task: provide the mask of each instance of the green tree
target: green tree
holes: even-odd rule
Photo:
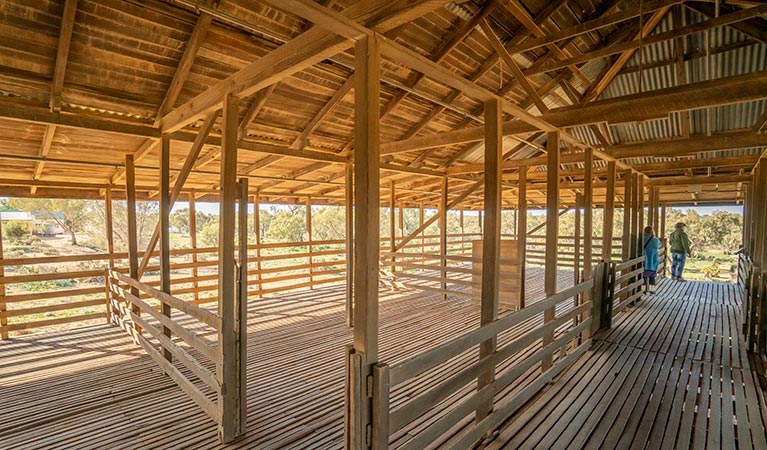
[[[273,217],[269,225],[269,227],[265,235],[265,241],[272,242],[302,242],[306,240],[306,221],[304,209],[296,209],[292,210],[288,210],[278,211]]]
[[[159,202],[139,201],[136,205],[137,227],[137,238],[139,251],[145,249],[159,219]],[[114,244],[116,251],[128,251],[128,234],[127,203],[123,201],[113,201],[112,208]],[[104,202],[93,202],[91,206],[93,212],[89,219],[89,234],[93,243],[102,249],[106,249],[106,238],[105,234],[106,214]]]
[[[313,212],[312,217],[312,223],[313,239],[318,240],[335,240],[344,239],[346,234],[345,213],[345,208],[336,206],[329,206],[320,208]]]
[[[26,235],[30,233],[30,227],[28,223],[23,221],[16,220],[12,220],[3,225],[3,235],[8,239],[20,239]]]
[[[55,221],[64,231],[70,234],[72,245],[78,245],[76,233],[80,231],[88,220],[92,210],[91,205],[85,200],[73,199],[56,199],[14,198],[7,201],[11,207],[32,213],[41,218]]]

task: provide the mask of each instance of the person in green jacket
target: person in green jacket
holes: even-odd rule
[[[686,260],[687,257],[691,255],[690,244],[688,236],[684,230],[686,225],[680,222],[675,225],[675,229],[671,234],[669,240],[669,244],[672,257],[671,274],[673,280],[682,281],[686,281],[682,276]]]

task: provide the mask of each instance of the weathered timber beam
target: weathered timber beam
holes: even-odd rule
[[[763,43],[767,43],[767,24],[764,19],[758,18],[759,17],[747,20],[730,24],[732,28],[752,38],[760,41]],[[710,18],[715,18],[717,15],[715,6],[705,2],[694,2],[688,1],[683,4],[688,8]],[[729,1],[726,3],[733,3]]]
[[[176,70],[167,90],[164,98],[158,110],[158,118],[161,117],[173,108],[186,81],[192,67],[198,51],[204,40],[213,18],[211,15],[205,12],[201,12],[191,35],[187,42],[182,56],[176,68]],[[158,125],[157,120],[154,125]]]
[[[60,30],[59,39],[54,70],[49,107],[51,112],[59,112],[61,108],[61,97],[68,59],[69,54],[77,7],[78,0],[66,0],[64,6]]]
[[[750,130],[745,132],[729,133],[710,136],[694,136],[688,139],[677,139],[627,144],[623,144],[605,148],[606,152],[616,158],[626,158],[652,156],[660,157],[673,156],[680,156],[703,152],[717,151],[767,146],[767,135],[759,135]]]
[[[643,39],[612,45],[561,61],[557,61],[532,67],[524,72],[528,75],[553,71],[572,65],[584,63],[599,58],[621,53],[644,46],[655,44],[707,30],[713,28],[728,25],[761,16],[767,13],[767,4],[756,7],[742,10],[684,27],[679,29],[648,36]]]
[[[144,137],[159,138],[161,134],[159,130],[151,126],[106,120],[78,114],[54,113],[41,108],[0,101],[0,118],[18,121],[55,125],[72,128],[100,131],[117,134]]]
[[[639,6],[635,6],[629,9],[619,12],[607,15],[556,31],[547,33],[546,36],[534,39],[529,39],[518,45],[511,47],[508,51],[512,54],[521,53],[563,40],[573,38],[577,36],[617,24],[638,17],[641,13],[645,14],[662,8],[666,6],[682,3],[682,0],[659,0],[661,1],[646,2],[640,10]]]
[[[648,184],[655,186],[691,185],[715,184],[747,182],[751,181],[752,177],[751,175],[726,175],[722,176],[709,176],[675,177],[651,178]]]
[[[685,159],[668,162],[657,163],[635,164],[632,166],[640,170],[647,172],[692,169],[697,169],[711,167],[733,167],[742,166],[751,167],[759,160],[759,155],[749,155],[747,156],[726,157],[718,158],[705,158]]]
[[[164,132],[173,132],[201,117],[207,112],[221,107],[223,96],[228,94],[244,97],[278,82],[282,79],[316,64],[348,49],[353,45],[353,41],[342,38],[320,27],[313,27],[190,100],[162,117],[159,123]],[[350,19],[367,21],[377,31],[382,32],[387,31],[440,7],[446,4],[446,0],[428,0],[414,4],[398,5],[394,8],[390,2],[374,0],[362,0],[345,9],[342,14]]]
[[[593,102],[583,105],[555,108],[540,117],[558,128],[566,128],[603,122],[612,123],[623,123],[661,118],[672,112],[696,109],[712,106],[717,106],[767,98],[767,72],[762,71],[702,82]],[[456,131],[424,136],[382,144],[381,148],[382,154],[391,154],[477,141],[481,140],[483,135],[483,127],[474,127]],[[504,124],[503,135],[512,135],[529,133],[537,131],[534,126],[516,120]]]

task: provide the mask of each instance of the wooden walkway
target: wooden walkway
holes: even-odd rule
[[[751,372],[743,340],[740,336],[740,299],[734,285],[697,282],[681,283],[664,280],[657,294],[650,296],[616,320],[611,329],[598,337],[592,350],[588,352],[525,410],[512,419],[485,448],[495,449],[682,449],[767,450],[765,434],[767,416],[761,392]]]
[[[204,449],[221,448],[214,424],[121,329],[105,325],[74,330],[24,336],[0,343],[0,449]],[[249,308],[248,339],[248,432],[245,438],[225,448],[270,449],[340,449],[343,445],[344,348],[351,343],[351,330],[344,325],[344,287],[337,286],[251,301]],[[479,326],[478,306],[469,301],[450,298],[444,302],[438,295],[382,293],[380,312],[380,344],[382,361],[397,362]],[[543,297],[542,270],[532,268],[528,273],[528,291],[531,302]],[[423,390],[424,379],[398,388],[396,395],[400,400]],[[407,441],[410,430],[440,416],[436,410],[398,435],[397,442]],[[572,272],[561,271],[559,289],[572,286]],[[457,360],[442,373],[432,374],[432,381],[450,375],[450,368],[462,363]],[[476,359],[476,353],[461,356],[467,361]],[[512,339],[514,332],[502,338]]]

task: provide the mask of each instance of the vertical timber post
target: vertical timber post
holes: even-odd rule
[[[560,159],[559,141],[560,137],[559,131],[548,132],[547,153],[547,202],[546,225],[545,268],[545,278],[544,282],[545,294],[547,298],[555,294],[557,289],[557,253],[558,247],[559,209]],[[555,307],[544,310],[544,323],[552,322],[555,318]],[[541,361],[541,367],[544,372],[552,366],[553,359],[551,353]],[[543,347],[553,342],[554,335],[552,331],[543,336]]]
[[[239,415],[238,421],[239,433],[244,433],[247,416],[247,325],[248,279],[249,266],[248,247],[248,201],[249,195],[248,190],[249,184],[247,178],[243,177],[239,179],[238,232],[238,268],[236,284],[237,291],[237,301],[235,307],[235,340],[237,359],[236,375],[237,379],[237,392],[238,396],[237,403]]]
[[[240,407],[239,362],[237,323],[238,312],[236,306],[239,293],[236,284],[237,275],[235,266],[236,262],[234,240],[236,226],[235,219],[235,209],[238,199],[236,172],[237,166],[237,125],[239,100],[231,95],[227,95],[224,100],[222,120],[222,146],[220,168],[220,194],[218,272],[218,314],[221,319],[221,327],[218,333],[218,342],[221,359],[217,364],[217,373],[222,386],[217,405],[220,419],[219,436],[222,442],[229,443],[242,433],[244,424],[240,424]]]
[[[112,323],[111,291],[109,288],[109,271],[115,269],[114,246],[113,219],[112,198],[112,191],[111,186],[107,186],[105,193],[105,231],[106,235],[107,249],[109,256],[109,269],[105,273],[105,286],[107,286],[106,295],[106,315],[107,323]],[[0,268],[0,276],[2,276],[2,268]],[[0,256],[0,263],[2,260],[2,256]]]
[[[8,322],[7,317],[4,313],[7,309],[5,300],[6,292],[6,286],[4,282],[0,281],[0,340],[7,340],[9,337],[9,333],[7,329]],[[3,255],[2,230],[2,217],[0,217],[0,277],[4,277],[4,259]],[[109,309],[107,312],[109,317]]]
[[[527,166],[522,166],[519,168],[518,189],[518,219],[517,224],[518,246],[518,259],[521,270],[520,287],[520,308],[525,308],[526,260],[527,234],[527,184],[526,180],[527,170]]]
[[[603,228],[602,233],[603,237],[602,248],[602,258],[605,262],[609,262],[612,258],[613,237],[614,223],[615,191],[616,175],[616,165],[615,161],[609,161],[607,179],[606,196],[603,213]]]
[[[502,113],[500,100],[495,99],[485,102],[484,204],[485,217],[484,222],[481,286],[480,323],[486,325],[497,320],[498,315],[500,284],[500,267],[502,172]],[[482,360],[496,352],[497,335],[480,343],[479,359]],[[495,380],[495,367],[493,366],[479,375],[477,389],[480,390]],[[493,409],[492,399],[478,406],[476,413],[476,422],[483,420]]]
[[[168,135],[163,135],[161,141],[160,176],[160,248],[159,247],[160,256],[161,290],[167,294],[171,294],[170,265],[170,227],[169,218],[171,206],[170,191],[170,139]],[[171,317],[171,305],[161,301],[161,311],[164,316]],[[163,355],[167,361],[172,361],[172,353],[163,346]],[[171,338],[171,332],[170,328],[163,326],[162,329],[165,336]]]
[[[194,301],[196,304],[199,300],[199,293],[197,289],[199,285],[197,280],[199,273],[197,265],[198,261],[197,248],[197,235],[196,212],[196,199],[194,189],[188,193],[189,217],[189,223],[190,245],[192,252],[191,258],[192,260],[192,272],[194,293],[193,294]]]
[[[396,207],[395,184],[393,180],[390,183],[390,196],[389,201],[390,205],[389,212],[390,213],[389,218],[390,250],[393,254],[396,250]],[[390,268],[392,279],[391,285],[393,290],[396,290],[395,285],[396,279],[395,277],[396,267],[395,263],[397,259],[392,255]]]
[[[631,249],[632,217],[632,213],[631,213],[633,206],[632,179],[633,177],[631,169],[627,169],[624,174],[624,185],[623,208],[623,228],[622,251],[622,257],[623,261],[629,260],[631,257]]]
[[[313,251],[313,247],[312,218],[312,208],[311,197],[307,197],[305,205],[306,211],[306,225],[308,242],[309,262],[309,286],[310,290],[314,290],[314,260],[312,255]]]
[[[581,264],[582,260],[581,243],[581,229],[582,215],[581,210],[583,206],[583,196],[576,192],[575,194],[574,217],[573,253],[573,265],[574,285],[580,284],[581,278]],[[574,306],[577,306],[577,296],[573,297],[576,301]]]
[[[583,206],[583,268],[583,279],[587,280],[591,277],[591,273],[593,261],[593,166],[593,151],[590,147],[585,150],[584,181]],[[588,293],[584,295],[588,298]],[[584,301],[588,300],[585,297]]]
[[[355,106],[354,195],[355,199],[354,296],[354,330],[353,345],[347,364],[347,407],[346,448],[356,450],[366,449],[372,443],[372,404],[368,382],[368,377],[372,376],[372,369],[378,360],[378,297],[380,238],[380,145],[379,112],[380,85],[380,44],[376,36],[362,37],[355,45]]]
[[[448,264],[447,255],[447,243],[447,223],[448,203],[447,199],[448,189],[448,180],[446,176],[442,180],[440,200],[439,217],[440,239],[440,255],[442,256],[441,263],[442,268],[441,275],[441,289],[443,290],[442,299],[447,300],[447,294],[443,292],[447,290],[447,273],[446,268]]]
[[[130,278],[138,280],[138,246],[136,204],[135,177],[135,172],[134,157],[131,153],[126,156],[125,164],[127,208],[128,234],[129,274]],[[133,326],[135,334],[134,339],[138,344],[138,337],[141,333],[141,327],[134,322]],[[136,306],[131,305],[131,309],[134,314],[140,315],[140,309]],[[137,297],[139,296],[139,292],[137,288],[131,287],[131,294]]]
[[[350,163],[345,166],[345,221],[346,237],[345,241],[346,257],[346,294],[345,298],[346,302],[345,306],[346,324],[348,327],[352,327],[354,322],[353,305],[354,281],[354,237],[354,201],[353,184],[354,170],[353,165]]]
[[[263,282],[261,250],[261,238],[260,215],[260,197],[258,191],[253,195],[254,213],[254,228],[256,251],[255,255],[256,257],[256,268],[258,273],[257,277],[258,281],[258,298],[262,298]]]

